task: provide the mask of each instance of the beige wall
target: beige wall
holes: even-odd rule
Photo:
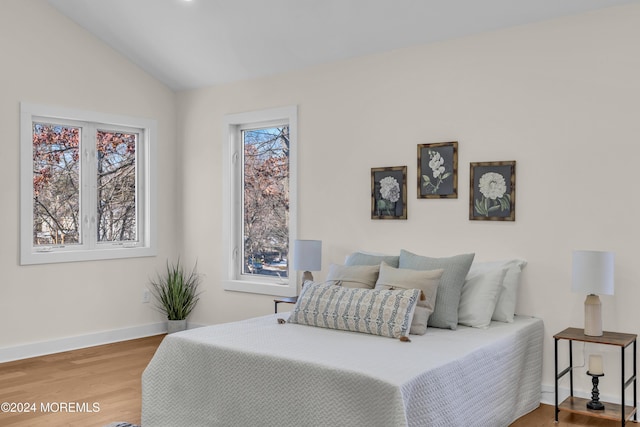
[[[569,326],[582,326],[584,295],[570,292],[571,250],[576,249],[612,250],[616,253],[616,295],[602,297],[605,330],[640,333],[640,271],[636,263],[640,204],[636,189],[640,127],[640,57],[638,53],[640,5],[635,4],[578,16],[322,66],[283,75],[178,94],[179,138],[185,150],[183,186],[184,250],[188,259],[198,258],[208,286],[192,320],[201,323],[215,323],[270,313],[273,301],[267,296],[226,292],[221,289],[222,118],[226,114],[294,104],[299,105],[299,237],[323,240],[323,271],[315,275],[322,279],[331,263],[340,263],[348,252],[358,249],[396,253],[402,248],[435,257],[474,251],[479,261],[518,257],[527,260],[517,311],[544,319],[546,331],[543,384],[553,385],[553,334]],[[517,160],[517,222],[511,223],[468,221],[469,161]],[[454,200],[417,200],[416,195],[416,144],[459,140],[459,198]],[[370,219],[370,167],[408,165],[408,221],[374,221]],[[587,352],[604,351],[609,379],[601,382],[603,393],[618,394],[617,351],[587,347]],[[582,369],[575,380],[583,390],[591,389]],[[576,346],[576,359],[581,359],[582,347]]]
[[[174,93],[53,9],[43,0],[3,0],[0,4],[0,114],[3,132],[1,140],[3,165],[0,169],[1,195],[0,238],[0,316],[1,320],[0,349],[44,341],[152,324],[161,321],[161,315],[141,302],[143,288],[158,267],[162,268],[167,257],[175,255],[177,212],[173,196],[178,193],[175,160],[177,153],[175,146],[176,122]],[[27,266],[19,266],[19,105],[20,101],[107,113],[152,118],[158,122],[158,205],[159,257]]]

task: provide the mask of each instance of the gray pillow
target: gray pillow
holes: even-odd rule
[[[399,256],[370,254],[362,252],[354,252],[348,256],[345,262],[345,265],[379,265],[383,262],[393,267],[398,268],[399,264]]]
[[[400,269],[394,268],[382,263],[380,267],[380,273],[374,289],[418,289],[422,291],[421,296],[416,306],[413,317],[410,330],[410,334],[423,335],[427,332],[427,327],[428,319],[434,309],[439,282],[444,270],[443,269],[431,270],[422,270]]]
[[[463,288],[466,276],[473,261],[474,253],[460,255],[444,258],[432,258],[414,254],[405,250],[401,250],[399,261],[399,267],[417,270],[425,270],[444,269],[437,291],[435,307],[434,311],[429,318],[428,325],[433,327],[453,329],[457,329],[458,319],[458,311],[462,288]]]
[[[378,265],[373,266],[365,265],[347,266],[331,264],[329,270],[326,281],[336,285],[338,285],[350,288],[360,288],[373,289],[377,280],[380,266]]]

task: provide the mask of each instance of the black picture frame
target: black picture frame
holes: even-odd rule
[[[407,170],[407,166],[399,166],[395,167],[371,168],[371,219],[407,219],[407,187],[406,182]]]

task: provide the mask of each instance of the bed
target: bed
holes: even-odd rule
[[[515,315],[519,276],[525,261],[474,262],[474,253],[444,258],[430,258],[402,250],[398,257],[354,252],[342,265],[331,264],[325,283],[306,282],[291,313],[271,315],[181,332],[165,337],[142,377],[142,422],[145,427],[168,426],[263,426],[381,426],[504,427],[539,406],[541,394],[543,321],[532,317]]]
[[[506,426],[539,406],[541,392],[543,324],[539,318],[516,316],[513,323],[493,322],[486,330],[462,326],[455,330],[431,328],[422,336],[411,336],[411,343],[373,335],[278,322],[276,318],[287,318],[285,313],[196,329],[166,336],[143,375],[142,422],[143,426],[364,426]]]

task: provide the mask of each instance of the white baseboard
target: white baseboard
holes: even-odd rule
[[[160,322],[141,326],[98,332],[84,335],[62,338],[53,340],[0,348],[0,363],[50,354],[73,350],[122,341],[162,334],[167,332],[166,322]],[[190,328],[197,326],[189,324]]]
[[[547,385],[543,384],[542,387],[541,403],[553,406],[555,406],[555,389],[553,385]],[[560,389],[559,396],[569,395],[569,390],[567,389]]]

